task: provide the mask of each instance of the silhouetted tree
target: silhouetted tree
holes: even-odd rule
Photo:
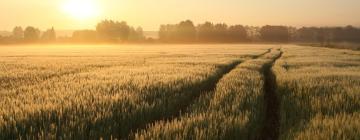
[[[327,40],[328,35],[327,37],[328,34],[326,33],[328,33],[326,29],[327,28],[319,28],[317,33],[316,36],[317,41],[321,43],[321,45],[325,45],[325,44]]]
[[[333,28],[320,28],[320,32],[322,37],[320,38],[322,38],[322,42],[320,42],[324,45],[329,45],[334,39],[334,35]]]
[[[228,26],[226,24],[220,23],[218,25],[217,23],[214,27],[214,36],[215,34],[214,40],[218,42],[226,42],[227,38],[228,40],[227,32],[228,34],[227,30],[228,32]]]
[[[302,42],[316,42],[317,40],[318,28],[312,27],[304,27],[297,30],[297,39],[295,40]]]
[[[204,24],[199,24],[197,27],[197,32],[198,37],[197,37],[200,42],[209,42],[214,41],[215,32],[214,31],[214,27],[213,23],[209,22],[205,22]]]
[[[176,27],[177,29],[176,25],[172,25],[168,24],[169,25],[161,25],[159,31],[159,38],[161,41],[168,42],[175,41],[176,39],[176,30],[177,32]]]
[[[289,39],[289,41],[297,41],[298,31],[297,33],[297,28],[295,27],[288,27]]]
[[[246,41],[248,37],[246,29],[241,25],[233,25],[235,26],[230,26],[228,30],[228,40],[231,42],[241,42]]]
[[[28,42],[34,42],[39,40],[40,34],[40,30],[36,28],[30,26],[26,28],[24,32],[24,40]]]
[[[100,39],[107,41],[127,41],[129,37],[131,28],[128,26],[126,22],[117,22],[110,20],[104,20],[97,25],[96,30]]]
[[[160,25],[159,31],[158,32],[159,40],[163,41],[164,42],[168,41],[169,39],[169,32],[167,28],[168,25]]]
[[[196,30],[194,25],[192,21],[188,20],[184,21],[183,21],[178,24],[176,31],[176,36],[177,40],[183,42],[183,41],[188,42],[192,42],[196,40]]]
[[[261,29],[260,27],[252,26],[249,26],[245,27],[245,28],[247,32],[247,35],[249,40],[255,42],[259,42],[261,39],[260,29]]]
[[[334,29],[333,28],[334,41],[339,42],[360,42],[360,29],[356,28],[352,26],[348,25],[348,26],[341,28],[342,27],[338,27]]]
[[[24,32],[21,26],[16,26],[13,30],[12,34],[13,32],[13,35],[12,35],[15,40],[22,40],[24,37]]]
[[[161,25],[160,27],[159,34],[159,38],[161,41],[170,42],[192,42],[196,40],[196,29],[192,21],[188,20],[184,21],[183,21],[178,24],[174,25],[169,24],[167,25]]]
[[[132,27],[131,26],[129,35],[128,40],[131,41],[136,41],[134,42],[144,41],[145,39],[144,32],[143,34],[143,29],[140,27],[139,27],[136,29],[135,29]]]
[[[283,26],[272,26],[268,25],[263,27],[262,27],[260,31],[261,37],[261,38],[263,41],[274,42],[288,42],[290,38],[290,35],[287,27]]]
[[[328,44],[331,42],[360,42],[360,29],[356,28],[352,26],[347,26],[345,27],[323,27],[319,28],[315,27],[304,27],[297,30],[298,37],[297,35],[297,37],[298,41],[305,42],[318,42],[324,45]]]
[[[53,27],[52,28],[45,31],[42,36],[42,40],[48,42],[56,41],[56,33]]]

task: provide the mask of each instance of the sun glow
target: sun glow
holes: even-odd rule
[[[63,11],[67,14],[73,17],[73,18],[81,20],[86,19],[93,18],[99,16],[100,12],[100,9],[98,3],[94,0],[67,0],[62,6]]]

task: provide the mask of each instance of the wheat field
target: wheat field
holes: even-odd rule
[[[360,53],[356,51],[288,45],[229,45],[40,45],[0,46],[0,139],[170,139],[262,139],[267,137],[283,139],[356,139],[360,137]]]
[[[280,139],[356,139],[360,138],[360,52],[356,51],[321,48],[310,48],[294,46],[288,46],[283,48],[284,54],[282,58],[278,60],[273,68],[277,77],[278,90],[278,94],[281,104],[280,111],[281,117],[281,131]]]

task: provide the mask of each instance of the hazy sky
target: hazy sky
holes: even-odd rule
[[[102,19],[125,20],[131,25],[136,26],[141,26],[146,30],[157,30],[160,24],[169,23],[176,23],[182,20],[189,19],[193,20],[196,24],[206,21],[223,22],[230,24],[256,25],[273,24],[278,25],[307,26],[325,26],[350,25],[360,26],[360,0],[0,0],[0,30],[10,30],[17,25],[24,26],[31,25],[44,29],[53,26],[57,29],[75,29],[94,28],[97,22]],[[93,7],[91,9],[96,10],[96,14],[81,19],[68,12],[64,11],[64,5],[72,2],[68,1],[78,1],[78,3],[91,3]],[[75,12],[81,12],[81,7],[77,8],[72,7]]]

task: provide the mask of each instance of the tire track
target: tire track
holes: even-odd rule
[[[276,93],[277,84],[276,81],[276,75],[272,72],[272,67],[276,61],[277,60],[282,56],[283,52],[281,51],[280,50],[280,55],[274,59],[271,63],[267,64],[264,68],[264,90],[265,96],[264,94],[265,113],[265,117],[263,129],[261,133],[261,140],[277,140],[279,136],[280,123],[280,119],[279,108],[280,107],[279,100]]]

